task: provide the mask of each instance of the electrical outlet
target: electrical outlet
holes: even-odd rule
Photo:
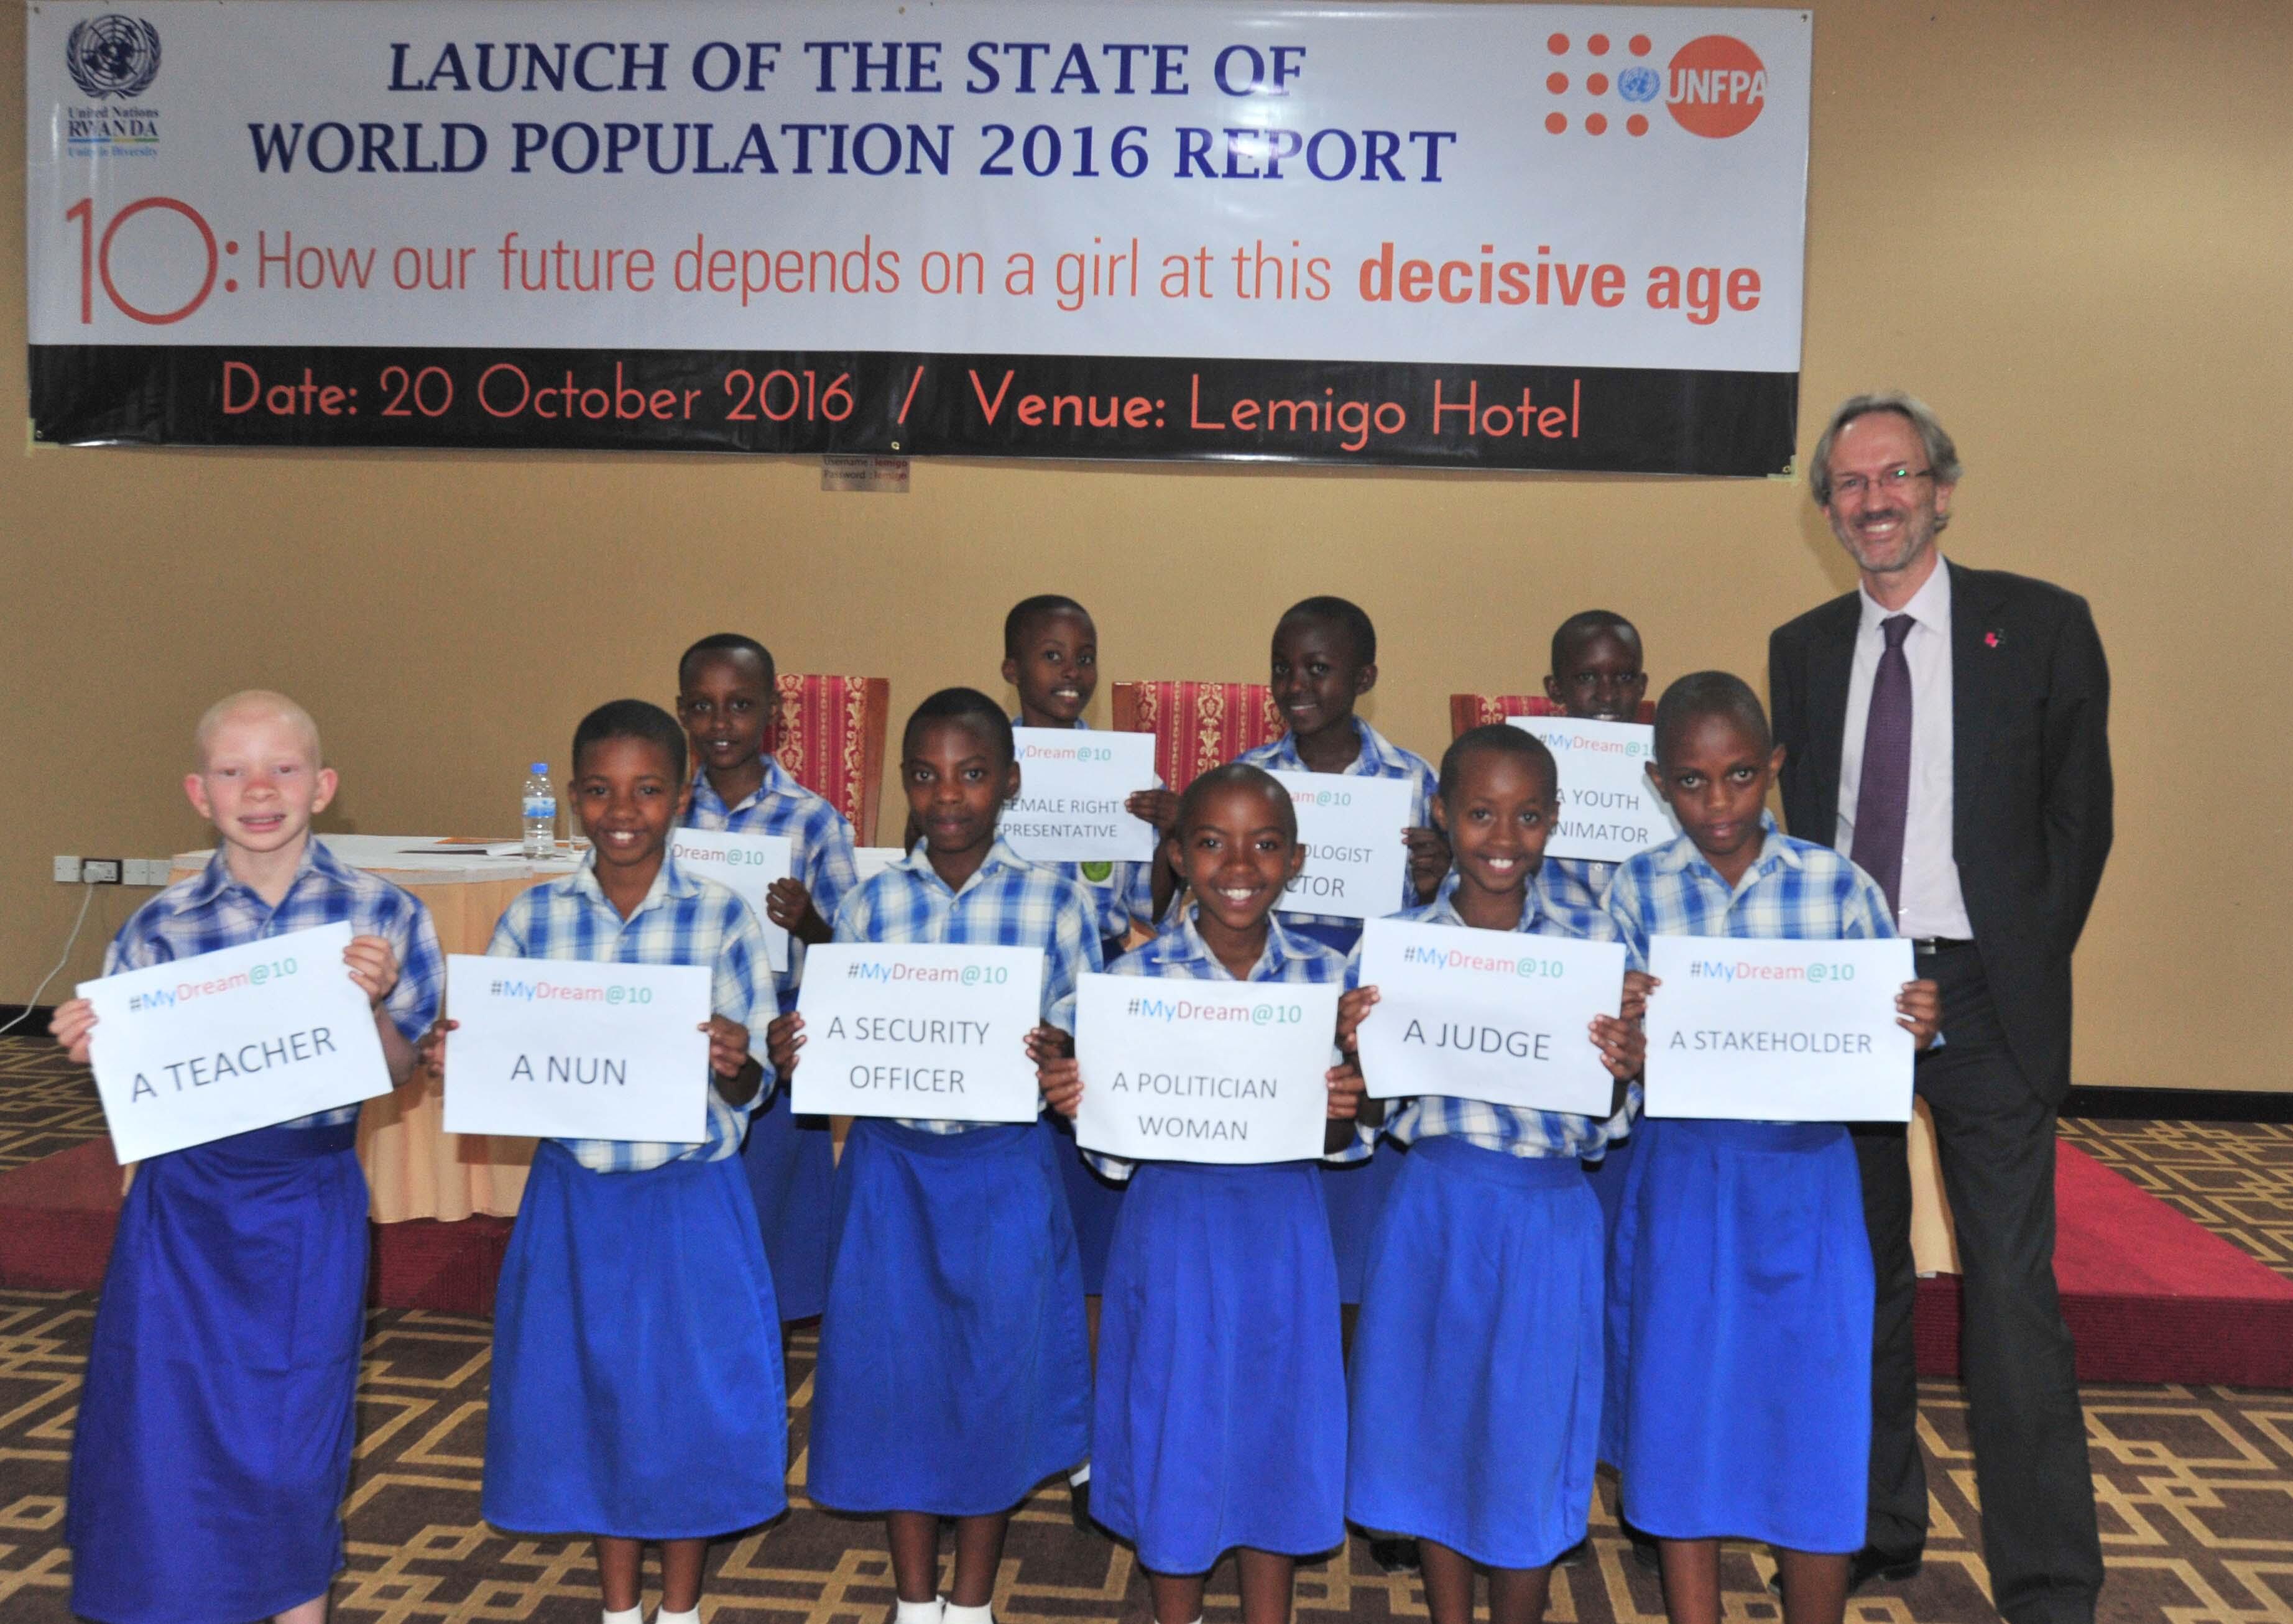
[[[76,856],[57,856],[53,860],[53,878],[58,883],[77,884],[81,883],[80,858]]]
[[[173,861],[166,858],[141,859],[129,858],[125,862],[125,883],[130,886],[163,888],[168,884]]]
[[[117,859],[83,858],[81,870],[83,881],[88,884],[118,884],[122,882],[123,873],[122,862]]]

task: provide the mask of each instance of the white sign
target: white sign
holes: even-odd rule
[[[1908,940],[1772,940],[1657,936],[1650,941],[1650,971],[1661,984],[1649,997],[1645,1108],[1651,1117],[1705,1117],[1780,1122],[1907,1122],[1912,1113],[1914,1040],[1898,1025],[1895,1001],[1904,984],[1916,978]]]
[[[1088,973],[1082,978],[1075,1037],[1084,1090],[1075,1125],[1079,1146],[1128,1159],[1249,1165],[1320,1157],[1323,1153],[1327,1117],[1327,1071],[1334,1062],[1333,1039],[1340,988],[1334,985],[1206,982]]]
[[[1022,858],[1035,863],[1133,861],[1151,859],[1157,841],[1154,826],[1124,810],[1130,794],[1155,787],[1155,736],[1150,734],[1014,727],[1015,753],[1021,775],[1020,796],[1002,813],[998,832]]]
[[[1560,791],[1559,818],[1545,848],[1545,856],[1616,863],[1676,837],[1680,831],[1667,806],[1647,778],[1645,768],[1654,759],[1652,726],[1552,717],[1515,716],[1510,723],[1539,737],[1555,755]]]
[[[793,1076],[792,1104],[798,1113],[991,1123],[1033,1122],[1041,1104],[1035,1069],[1024,1051],[1025,1035],[1041,1021],[1045,957],[1041,948],[944,944],[834,943],[810,948],[798,1009],[803,1019],[805,1043]]]
[[[369,998],[351,978],[342,954],[353,937],[350,924],[340,922],[80,984],[77,994],[90,1002],[100,1022],[91,1037],[90,1058],[117,1161],[127,1164],[385,1094],[392,1085]]]
[[[1616,1084],[1586,1030],[1594,1015],[1616,1016],[1621,1004],[1625,949],[1618,944],[1379,919],[1367,922],[1361,942],[1361,985],[1377,987],[1381,997],[1358,1028],[1357,1047],[1368,1095],[1383,1100],[1434,1094],[1606,1119],[1610,1114]]]
[[[447,1036],[443,1127],[450,1133],[690,1144],[706,1139],[709,1040],[702,1028],[712,1014],[712,971],[705,966],[663,966],[449,954],[446,1011],[458,1027]]]
[[[785,973],[790,965],[788,932],[770,919],[766,896],[772,884],[792,874],[792,842],[789,837],[678,828],[670,836],[669,849],[675,861],[693,873],[725,887],[748,902],[764,934],[769,966],[776,973]]]
[[[1348,775],[1276,772],[1271,775],[1292,797],[1300,842],[1308,853],[1302,872],[1289,884],[1276,906],[1286,912],[1365,919],[1388,914],[1401,907],[1409,857],[1404,834],[1414,814],[1414,786],[1406,780]]]
[[[877,874],[904,861],[907,853],[898,847],[856,847],[854,852],[857,883],[864,883]]]

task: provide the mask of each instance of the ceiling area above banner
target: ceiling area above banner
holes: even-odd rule
[[[1154,0],[1045,7],[965,0],[920,9],[852,0],[555,5],[162,2],[131,8],[46,4],[28,12],[30,411],[40,439],[68,443],[681,450],[1278,462],[1760,475],[1783,470],[1795,444],[1811,22],[1801,11],[1482,5],[1344,9]]]

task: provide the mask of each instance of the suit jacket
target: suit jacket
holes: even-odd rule
[[[2043,581],[1951,564],[1955,858],[1963,896],[2012,1053],[2036,1092],[2058,1104],[2070,1084],[2071,962],[2112,841],[2112,780],[2107,744],[2108,672],[2103,648],[2086,600]],[[1770,690],[1776,740],[1787,748],[1781,793],[1789,832],[1820,844],[1835,844],[1850,674],[1861,609],[1853,591],[1781,626],[1770,635]]]

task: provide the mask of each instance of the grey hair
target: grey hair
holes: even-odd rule
[[[1892,412],[1908,420],[1918,434],[1937,485],[1955,485],[1964,475],[1954,441],[1925,402],[1900,390],[1857,394],[1838,406],[1812,451],[1809,470],[1811,493],[1819,507],[1828,508],[1832,494],[1828,458],[1837,434],[1854,419],[1876,412]]]

